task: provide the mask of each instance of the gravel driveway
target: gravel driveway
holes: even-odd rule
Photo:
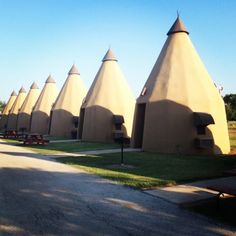
[[[0,235],[92,235],[169,235],[173,236],[180,235],[202,235],[236,235],[236,231],[221,225],[217,225],[206,218],[178,207],[178,206],[164,201],[156,197],[151,196],[140,191],[115,184],[109,181],[57,162],[47,157],[33,153],[26,149],[9,144],[1,141],[0,146]]]

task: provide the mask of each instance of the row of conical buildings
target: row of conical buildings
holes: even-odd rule
[[[40,133],[55,136],[70,136],[72,132],[77,132],[76,136],[85,141],[111,142],[117,134],[122,133],[126,136],[131,137],[131,145],[149,151],[156,151],[166,153],[213,153],[217,154],[230,152],[230,147],[224,103],[218,91],[190,40],[188,31],[178,17],[167,34],[168,37],[154,66],[135,104],[135,99],[121,71],[116,58],[110,49],[103,58],[101,66],[90,88],[87,92],[80,77],[80,73],[74,65],[71,69],[59,95],[53,78],[49,76],[41,93],[34,82],[28,93],[22,88],[17,95],[13,92],[2,114],[2,118],[0,122],[1,128],[14,129]]]
[[[54,80],[51,75],[47,79],[41,93],[36,83],[33,83],[27,95],[25,89],[21,88],[18,95],[13,91],[2,114],[1,125],[1,129],[23,131],[34,133],[49,134],[53,136],[64,137],[70,137],[74,131],[84,140],[92,141],[107,142],[113,141],[114,124],[112,120],[114,114],[121,115],[125,118],[125,125],[123,128],[126,136],[131,136],[135,99],[121,71],[113,52],[109,49],[103,59],[102,64],[88,92],[85,87],[78,70],[74,64],[68,74],[68,76],[59,94]]]

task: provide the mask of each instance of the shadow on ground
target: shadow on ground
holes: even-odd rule
[[[224,223],[232,226],[236,226],[236,220],[235,216],[236,208],[236,197],[223,197],[225,198],[221,198],[219,202],[217,202],[217,199],[215,199],[196,204],[190,207],[189,208],[189,209],[199,213],[215,220],[220,223]]]
[[[233,232],[224,227],[220,227],[204,218],[198,216],[169,203],[136,190],[118,185],[98,177],[56,162],[49,158],[38,154],[16,151],[21,149],[17,149],[9,151],[1,151],[0,160],[0,235],[171,235],[225,235]]]
[[[103,179],[84,173],[71,173],[64,171],[45,171],[38,168],[0,168],[0,200],[1,204],[0,219],[0,232],[4,235],[224,235],[225,232],[220,233],[217,226],[201,219],[175,206],[134,190],[115,185]],[[59,169],[62,164],[57,164]]]

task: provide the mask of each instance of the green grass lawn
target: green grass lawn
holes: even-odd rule
[[[63,163],[71,165],[112,180],[118,183],[137,188],[148,188],[156,186],[172,185],[182,183],[222,176],[222,172],[228,169],[236,168],[236,156],[230,156],[226,157],[222,156],[207,156],[167,155],[143,152],[134,152],[130,153],[125,153],[124,156],[126,167],[119,165],[120,161],[120,153],[106,154],[96,156],[66,157],[58,158],[57,160]]]
[[[60,141],[58,140],[62,141],[67,140],[71,140],[72,138],[63,137],[59,137],[45,136],[45,138],[51,141]]]
[[[98,156],[74,157],[69,157],[59,158],[58,161],[71,165],[112,180],[122,184],[137,188],[148,188],[158,186],[170,185],[217,177],[221,177],[224,170],[236,168],[236,156],[210,156],[170,155],[142,152],[138,152],[136,153],[125,153],[125,163],[128,165],[133,166],[133,168],[125,168],[119,165],[114,168],[111,166],[120,163],[120,154],[105,154]],[[230,134],[231,149],[236,149],[236,131],[231,129]]]
[[[97,150],[110,149],[119,148],[119,145],[115,144],[94,143],[88,142],[81,142],[77,141],[79,142],[64,142],[54,143],[50,143],[47,145],[30,145],[26,146],[21,144],[19,144],[25,147],[29,148],[35,152],[42,154],[56,154],[66,152],[72,152],[70,153],[85,151],[93,150]]]
[[[236,128],[231,128],[233,129],[229,129],[229,134],[230,140],[231,150],[236,150]]]
[[[113,143],[105,143],[85,142],[79,142],[81,141],[73,142],[63,142],[63,139],[62,142],[52,142],[47,145],[24,145],[20,142],[16,140],[12,139],[4,139],[5,141],[14,145],[20,146],[31,149],[33,151],[37,153],[46,155],[55,154],[66,152],[74,153],[78,152],[94,150],[100,150],[109,149],[120,148],[119,144]]]
[[[222,176],[222,171],[229,169],[236,168],[236,155],[226,156],[210,156],[172,155],[142,152],[136,152],[132,153],[125,153],[125,163],[133,168],[123,167],[116,164],[120,164],[120,154],[105,154],[98,156],[68,157],[58,158],[58,161],[77,167],[125,185],[137,188],[148,188],[156,186],[161,186],[170,185],[217,177]],[[83,142],[62,142],[58,143],[50,143],[47,145],[38,145],[26,146],[37,153],[46,154],[54,154],[66,152],[77,152],[91,150],[96,150],[117,148],[120,146],[116,144],[107,144]],[[235,129],[230,129],[230,134],[231,148],[236,150],[236,133]]]

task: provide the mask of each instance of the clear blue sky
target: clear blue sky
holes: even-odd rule
[[[176,18],[176,11],[179,10],[181,17],[190,33],[190,37],[214,81],[218,84],[222,84],[224,88],[224,93],[236,93],[236,8],[236,0],[173,0],[169,1],[165,0],[69,0],[0,0],[0,74],[1,78],[0,95],[0,100],[7,100],[12,90],[18,91],[22,85],[28,90],[33,80],[42,88],[49,73],[53,75],[59,89],[63,85],[70,67],[75,62],[81,72],[81,76],[88,89],[91,84],[101,64],[101,60],[110,45],[119,61],[120,66],[136,97],[140,92],[155,62],[166,39],[166,34]]]

